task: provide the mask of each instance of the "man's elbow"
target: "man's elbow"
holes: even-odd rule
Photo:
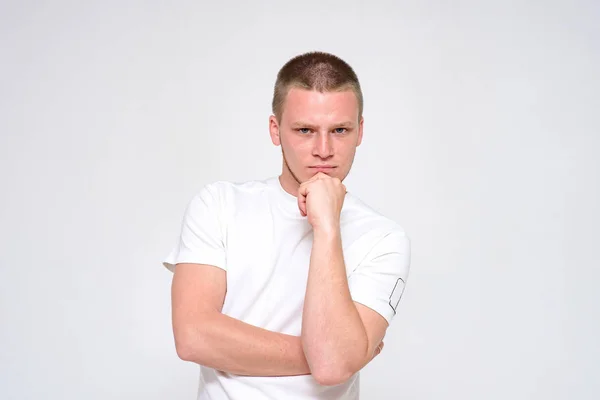
[[[187,361],[194,362],[202,365],[213,357],[215,346],[214,340],[219,331],[218,327],[218,319],[221,314],[214,312],[209,312],[197,316],[195,321],[179,319],[174,321],[173,326],[173,334],[177,356],[182,360]]]
[[[318,367],[311,370],[311,374],[318,384],[325,386],[334,386],[342,384],[349,380],[355,373],[347,369],[333,368],[318,368]]]
[[[340,355],[340,357],[322,357],[313,361],[312,363],[309,363],[313,377],[320,385],[327,386],[334,386],[342,384],[347,381],[361,369],[363,365],[357,361]]]
[[[193,361],[196,357],[196,353],[194,349],[193,341],[191,339],[191,335],[187,334],[182,333],[174,335],[176,352],[179,358],[184,361]]]
[[[363,361],[364,357],[359,356],[360,352],[350,351],[336,352],[321,348],[317,350],[313,348],[311,352],[306,346],[304,348],[313,378],[321,385],[326,386],[334,386],[344,383],[359,371],[365,364]]]
[[[176,352],[179,358],[184,361],[194,362],[199,364],[203,364],[207,356],[207,351],[210,346],[205,346],[206,340],[201,336],[199,332],[190,330],[181,330],[176,332],[174,336]]]

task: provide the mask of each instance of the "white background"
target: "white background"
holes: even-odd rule
[[[217,180],[241,181],[276,176],[280,171],[280,149],[271,145],[267,129],[273,85],[277,71],[290,57],[309,50],[329,51],[349,61],[360,77],[365,97],[365,136],[347,184],[353,193],[403,226],[412,240],[412,270],[397,316],[387,334],[385,350],[362,373],[362,399],[596,399],[600,397],[599,261],[600,147],[600,3],[596,1],[335,1],[239,2],[78,1],[66,2],[2,1],[0,7],[0,399],[192,399],[196,395],[198,366],[177,359],[170,324],[170,274],[160,263],[176,240],[185,205],[204,184]]]

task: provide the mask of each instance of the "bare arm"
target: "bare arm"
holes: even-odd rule
[[[345,381],[370,361],[376,348],[383,336],[373,345],[369,342],[366,330],[356,306],[352,300],[348,286],[339,230],[330,233],[315,230],[302,321],[302,339],[307,359],[315,379],[324,385],[335,385]]]
[[[341,243],[339,228],[328,232],[315,230],[311,256],[308,282],[303,313],[302,336],[304,350],[314,377],[323,385],[335,385],[343,382],[366,365],[374,356],[375,351],[382,340],[388,325],[386,320],[375,312],[364,306],[353,302],[349,290]]]
[[[181,359],[233,374],[252,376],[285,376],[311,374],[304,354],[300,337],[273,332],[243,322],[225,315],[221,313],[226,291],[226,271],[213,266],[198,264],[177,264],[172,285],[172,308],[173,328],[177,353]]]
[[[314,234],[303,313],[301,337],[305,354],[313,376],[322,385],[336,385],[342,383],[362,368],[376,356],[388,325],[387,320],[370,308],[354,302],[351,297],[343,254],[340,224],[340,216],[346,189],[340,180],[319,172],[309,180],[301,184],[298,189],[298,204],[301,214],[308,217],[308,222],[312,225]]]

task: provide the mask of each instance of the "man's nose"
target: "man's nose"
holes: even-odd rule
[[[315,142],[313,148],[313,155],[316,155],[322,158],[327,158],[333,154],[333,150],[332,141],[330,136],[326,131],[325,133],[321,132],[315,136]]]

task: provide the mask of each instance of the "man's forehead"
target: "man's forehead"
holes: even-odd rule
[[[300,120],[313,123],[318,121],[323,122],[342,123],[355,120],[358,116],[358,104],[356,96],[352,90],[321,92],[314,90],[292,88],[288,94],[283,107],[283,113],[291,123]]]

